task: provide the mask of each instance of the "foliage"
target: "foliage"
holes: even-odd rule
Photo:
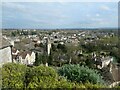
[[[95,90],[96,89],[97,90],[99,88],[109,88],[107,86],[98,84],[92,84],[89,82],[88,82],[83,85],[89,90]]]
[[[66,53],[67,51],[67,49],[65,45],[64,44],[62,45],[63,44],[58,44],[57,47],[58,49],[62,50],[62,52]]]
[[[47,88],[48,86],[48,88],[52,87],[52,84],[54,88],[54,84],[52,82],[56,81],[58,79],[56,79],[58,76],[56,72],[53,68],[49,67],[41,66],[36,66],[38,67],[33,67],[28,69],[27,72],[26,76],[27,80],[26,79],[27,84],[27,88]]]
[[[73,82],[68,81],[63,77],[59,77],[55,70],[56,69],[51,68],[53,67],[38,66],[37,67],[29,68],[29,71],[28,69],[26,76],[27,74],[27,80],[26,80],[28,84],[27,87],[28,88],[85,88],[89,87],[90,88],[90,84],[92,87],[91,88],[97,88],[102,86],[95,84],[97,85],[94,85],[89,83],[85,85]]]
[[[119,49],[114,47],[114,48],[111,49],[110,52],[111,50],[110,55],[115,57],[116,58],[118,63],[120,63],[120,60]]]
[[[18,64],[12,63],[7,64],[3,65],[2,70],[2,87],[5,88],[24,88],[25,75],[26,67],[25,65]]]
[[[74,87],[79,88],[85,88],[85,86],[83,85],[76,84],[72,82],[68,82],[64,77],[59,77],[56,71],[56,70],[51,67],[40,66],[34,67],[31,69],[32,68],[27,69],[26,78],[28,79],[26,80],[27,84],[26,83],[27,88],[42,88],[40,89],[45,88],[76,88]]]
[[[36,66],[40,65],[41,64],[46,64],[46,62],[47,62],[49,58],[48,55],[44,54],[40,54],[36,53],[36,58],[34,64]]]
[[[16,33],[15,32],[11,32],[11,36],[15,37],[16,35]]]
[[[35,60],[34,65],[37,66],[41,64],[42,63],[41,58],[40,58],[38,53],[36,53],[35,56],[36,57]]]
[[[2,87],[2,68],[0,68],[0,87]]]
[[[52,42],[51,47],[52,52],[53,51],[56,51],[57,49],[57,48]]]
[[[118,37],[114,36],[115,37],[101,37],[101,39],[97,40],[96,40],[93,42],[89,42],[86,44],[82,44],[81,47],[83,48],[88,52],[101,51],[110,51],[113,47],[117,47],[118,41]]]
[[[63,66],[58,70],[59,74],[63,76],[72,81],[80,82],[85,83],[88,81],[91,83],[95,84],[99,83],[97,84],[102,84],[105,82],[102,80],[102,76],[101,78],[100,73],[99,75],[97,71],[84,66],[74,65],[65,65]]]
[[[53,65],[53,53],[50,52],[50,56],[49,54],[48,59],[47,61],[48,65]]]
[[[36,31],[31,31],[30,34],[32,35],[36,35],[37,34]]]
[[[33,88],[31,89],[36,88],[42,89],[45,88],[54,88],[58,89],[57,88],[61,89],[66,88],[66,89],[70,88],[68,89],[83,88],[89,88],[91,89],[103,87],[101,85],[97,84],[93,85],[93,84],[88,82],[84,84],[80,83],[76,83],[76,81],[74,82],[68,81],[65,77],[59,76],[55,69],[51,67],[41,66],[26,67],[25,65],[16,64],[12,63],[7,64],[3,65],[2,70],[2,81],[3,79],[2,86],[3,90],[5,88],[20,89],[24,88],[26,89]]]

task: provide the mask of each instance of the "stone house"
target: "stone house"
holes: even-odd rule
[[[19,56],[19,62],[23,64],[29,65],[33,65],[33,64],[35,61],[35,53],[30,51],[22,51],[24,52],[20,52],[18,58]]]
[[[12,46],[9,41],[1,36],[0,37],[0,41],[1,39],[0,44],[0,66],[4,65],[2,64],[11,63],[12,61]]]
[[[23,51],[13,50],[12,54],[13,60],[13,62],[18,63],[24,64],[27,65],[33,65],[33,64],[35,61],[35,53],[31,51]],[[16,51],[16,52],[15,53],[15,51]]]
[[[12,56],[11,52],[12,54],[11,49],[12,46],[3,46],[5,47],[1,47],[0,50],[0,66],[4,65],[2,64],[11,63],[12,61]]]

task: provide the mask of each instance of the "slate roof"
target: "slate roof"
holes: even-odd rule
[[[22,51],[20,52],[19,52],[18,56],[21,56],[23,60],[24,59],[25,59],[28,53],[31,57],[32,52],[30,51]]]
[[[8,42],[10,41],[4,38],[5,37],[0,36],[0,49],[8,46],[11,46],[10,42]]]
[[[120,66],[118,66],[115,64],[114,64],[111,62],[108,67],[104,67],[101,72],[102,75],[104,80],[110,85],[111,84],[114,82],[120,81]],[[112,73],[108,70],[110,70],[110,65],[112,65]]]

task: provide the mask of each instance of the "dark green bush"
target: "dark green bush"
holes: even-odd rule
[[[61,67],[58,71],[59,74],[63,76],[72,81],[74,81],[84,83],[89,82],[93,84],[103,84],[104,82],[102,79],[102,78],[98,72],[97,71],[84,66],[74,65],[65,65]]]

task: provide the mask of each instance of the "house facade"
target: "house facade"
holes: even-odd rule
[[[35,61],[35,53],[31,51],[25,51],[13,50],[12,53],[13,58],[13,62],[18,63],[19,63],[27,65],[33,65],[33,64]]]
[[[19,56],[19,62],[26,65],[33,65],[33,64],[35,61],[35,53],[30,51],[28,52],[29,51],[26,51],[22,52],[22,54],[19,54],[18,58]]]

